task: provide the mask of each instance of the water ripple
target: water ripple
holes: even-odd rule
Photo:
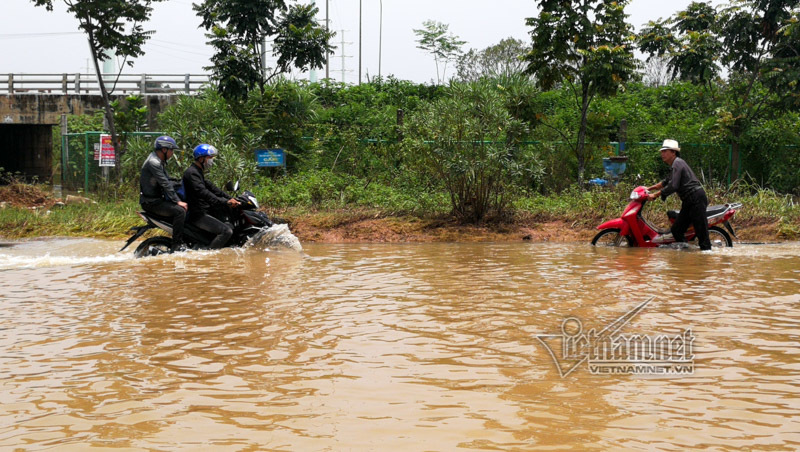
[[[582,244],[472,244],[306,245],[306,255],[257,250],[192,253],[139,260],[115,252],[118,243],[94,241],[27,242],[3,250],[0,307],[0,448],[23,447],[27,449],[106,447],[140,449],[523,449],[794,449],[800,446],[800,351],[796,348],[800,333],[800,245],[741,246],[708,254],[688,251],[596,249]],[[583,367],[562,380],[535,335],[557,333],[564,318],[574,315],[598,330],[650,296],[656,298],[625,329],[640,334],[674,333],[691,327],[696,337],[695,375],[672,379],[625,375],[593,376]]]

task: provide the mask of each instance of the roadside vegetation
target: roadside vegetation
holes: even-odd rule
[[[234,179],[256,194],[268,212],[313,228],[345,228],[357,222],[380,220],[397,228],[471,227],[517,235],[541,223],[558,222],[586,232],[604,220],[619,215],[632,188],[661,180],[669,170],[656,151],[665,137],[680,141],[683,156],[704,183],[711,203],[743,202],[734,223],[754,228],[753,238],[800,238],[800,97],[795,96],[800,65],[800,11],[785,2],[744,2],[718,7],[695,3],[673,17],[648,24],[635,39],[624,17],[625,2],[596,1],[549,5],[539,17],[526,19],[531,31],[532,45],[510,39],[482,50],[463,53],[449,47],[446,60],[455,62],[458,74],[447,83],[421,84],[380,76],[360,85],[346,85],[327,80],[313,84],[260,73],[257,58],[243,58],[254,67],[224,66],[240,44],[231,33],[211,36],[217,50],[215,83],[200,95],[182,97],[159,115],[156,124],[147,124],[144,103],[134,96],[114,107],[114,117],[124,150],[116,173],[105,180],[97,170],[90,175],[90,196],[98,202],[93,213],[86,206],[66,206],[49,214],[10,204],[0,212],[0,234],[10,237],[37,235],[121,235],[136,222],[139,168],[152,147],[152,137],[138,137],[130,132],[159,131],[175,137],[183,151],[168,166],[175,177],[191,163],[191,148],[200,143],[212,143],[222,152],[209,176],[219,185]],[[627,157],[627,170],[617,186],[596,186],[587,181],[605,177],[602,159],[619,155]],[[254,149],[284,148],[287,156],[286,168],[256,168]],[[69,117],[70,133],[101,129],[103,112],[91,117]],[[63,167],[56,151],[57,169],[69,181],[83,181],[82,166],[73,153]],[[666,224],[665,210],[679,207],[677,199],[648,205],[648,217],[658,224]],[[302,46],[287,53],[312,67],[318,62],[330,36],[318,35],[312,61],[302,58]],[[573,25],[586,19],[597,32],[565,46],[578,31]],[[648,56],[646,63],[633,59],[634,46]],[[301,9],[295,19],[307,20],[310,10]],[[11,193],[11,186],[0,188],[0,195]],[[584,8],[595,3],[597,15]],[[54,137],[55,149],[61,148],[60,137]],[[73,139],[80,148],[83,138]]]

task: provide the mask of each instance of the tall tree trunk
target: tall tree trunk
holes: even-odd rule
[[[582,99],[580,125],[576,147],[576,155],[578,166],[578,181],[580,189],[583,189],[583,185],[586,159],[585,152],[585,141],[588,124],[587,125],[588,110],[590,101],[590,97],[588,91],[588,86],[584,84],[582,88]]]
[[[740,149],[739,136],[734,133],[733,138],[731,145],[731,169],[730,167],[731,175],[731,182],[735,182],[739,177],[740,155]]]
[[[112,144],[115,150],[115,168],[120,182],[122,182],[121,159],[122,152],[117,135],[115,126],[113,110],[111,108],[109,95],[106,89],[105,85],[99,65],[97,49],[92,45],[93,39],[93,31],[88,33],[90,49],[96,72],[97,77],[103,100],[106,120],[112,137]]]

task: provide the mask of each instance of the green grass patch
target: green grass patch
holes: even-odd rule
[[[117,202],[102,202],[97,204],[73,205],[48,209],[43,208],[35,209],[28,208],[10,207],[0,210],[0,235],[9,238],[18,238],[44,236],[83,236],[116,238],[126,236],[131,227],[141,225],[143,221],[135,214],[139,207],[137,202],[128,200]]]

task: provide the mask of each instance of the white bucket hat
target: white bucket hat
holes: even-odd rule
[[[679,143],[675,140],[669,139],[665,139],[663,142],[661,149],[658,151],[661,151],[667,149],[673,150],[677,152],[681,152],[680,151]]]

